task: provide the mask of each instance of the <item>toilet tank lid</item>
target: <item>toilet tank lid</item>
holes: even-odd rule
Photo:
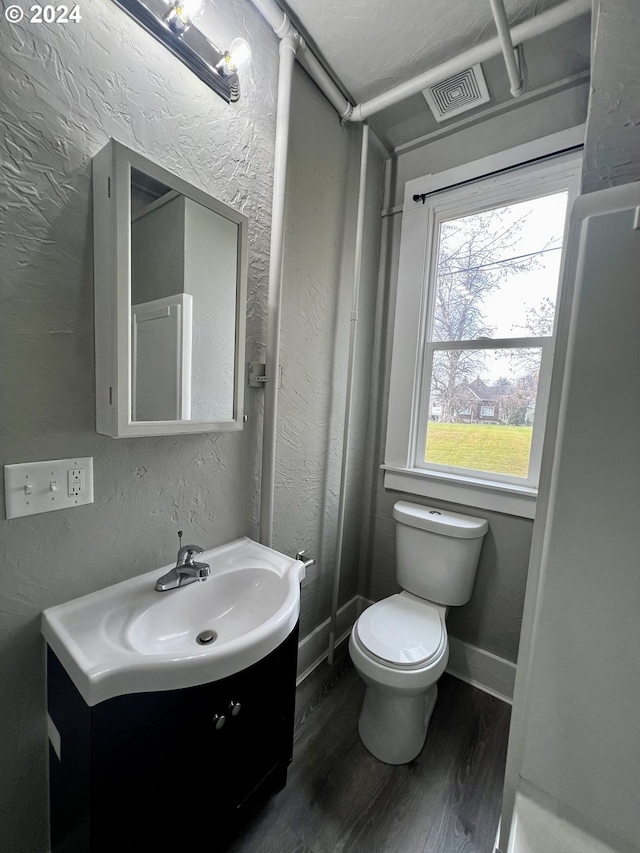
[[[488,524],[486,520],[449,511],[441,510],[433,507],[418,505],[400,500],[394,505],[393,514],[394,519],[400,523],[446,536],[468,539],[479,538],[485,535],[488,529]]]

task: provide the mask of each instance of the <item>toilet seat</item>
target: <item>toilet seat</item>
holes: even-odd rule
[[[359,642],[373,657],[395,668],[410,669],[427,666],[443,654],[447,644],[446,632],[441,611],[434,605],[405,593],[399,593],[376,603],[363,612],[355,624]]]

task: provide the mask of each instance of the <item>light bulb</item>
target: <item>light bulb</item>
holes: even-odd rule
[[[230,59],[230,63],[235,71],[246,67],[250,64],[252,57],[251,49],[248,43],[245,39],[238,37],[232,41],[228,51]]]
[[[176,8],[179,8],[185,16],[189,22],[193,22],[199,17],[203,10],[203,4],[202,0],[179,0],[176,4]]]
[[[202,0],[172,0],[170,8],[165,19],[172,30],[180,36],[188,27],[201,13],[203,9],[203,5]]]

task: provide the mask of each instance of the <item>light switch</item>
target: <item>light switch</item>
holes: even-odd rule
[[[4,465],[5,485],[5,502],[7,519],[73,507],[93,502],[93,457],[77,457],[69,459]]]

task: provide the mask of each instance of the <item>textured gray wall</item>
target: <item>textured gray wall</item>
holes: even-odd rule
[[[637,0],[598,0],[594,4],[594,26],[593,63],[583,171],[583,193],[640,180],[640,76],[639,69],[640,43],[640,12]]]
[[[368,463],[370,487],[365,499],[361,556],[361,593],[375,601],[399,590],[395,578],[395,535],[392,511],[394,502],[402,499],[451,509],[488,519],[490,530],[484,541],[473,596],[468,605],[450,610],[448,625],[451,636],[516,662],[533,524],[530,520],[484,510],[423,499],[408,494],[384,491],[380,465],[384,458],[386,422],[401,225],[401,215],[394,215],[386,220],[389,242],[384,289],[381,295],[377,331],[379,365],[372,384],[372,406],[370,418],[375,424],[370,433]],[[578,86],[544,100],[533,103],[400,156],[397,161],[391,195],[393,203],[402,203],[405,182],[418,176],[450,168],[584,122],[586,113],[586,87]]]
[[[336,551],[337,520],[348,357],[361,134],[359,126],[342,127],[336,113],[301,68],[296,66],[292,96],[292,118],[288,173],[281,353],[282,385],[279,395],[279,421],[277,442],[274,547],[289,553],[304,546],[318,561],[310,570],[302,590],[303,602],[301,628],[303,636],[329,616]],[[356,520],[346,525],[341,592],[341,604],[357,593],[362,483],[366,438],[380,225],[382,158],[373,145],[368,175],[366,229],[359,307],[355,385],[348,476],[347,518]]]
[[[0,619],[0,767],[0,849],[17,853],[43,853],[46,849],[46,749],[43,654],[39,623],[42,609],[168,563],[175,556],[177,529],[208,548],[242,535],[257,536],[263,390],[246,389],[248,423],[242,433],[115,440],[95,434],[94,408],[91,188],[91,157],[113,136],[244,212],[250,217],[247,362],[264,359],[277,59],[277,39],[247,2],[217,3],[200,25],[222,46],[241,33],[253,44],[253,68],[243,75],[243,100],[229,107],[114,5],[88,0],[82,6],[83,23],[68,27],[10,26],[2,20],[1,62],[6,94],[0,112],[3,135],[2,262],[2,464],[83,455],[95,457],[95,504],[75,509],[6,522],[0,506]],[[360,134],[355,128],[345,129],[303,72],[295,70],[285,267],[281,398],[274,544],[290,554],[303,545],[320,560],[303,589],[302,623],[305,634],[328,616],[334,554],[343,419]],[[343,600],[356,593],[360,501],[379,228],[381,157],[374,154],[371,168],[357,369],[358,391],[356,397]]]
[[[465,130],[443,135],[426,145],[408,152],[398,157],[394,204],[402,204],[405,182],[429,173],[434,173],[452,168],[556,132],[582,124],[586,120],[589,92],[589,83],[585,82],[549,96],[519,106],[510,111],[481,122]]]
[[[43,645],[39,633],[40,610],[169,562],[175,554],[177,528],[207,547],[257,532],[262,390],[247,390],[248,424],[242,433],[112,441],[94,430],[91,157],[113,136],[244,212],[250,219],[247,362],[264,355],[277,55],[276,39],[247,3],[217,3],[214,16],[201,24],[223,46],[239,33],[248,36],[254,50],[253,71],[243,75],[243,100],[229,107],[113,4],[86,0],[82,24],[55,27],[2,24],[1,61],[6,88],[2,106],[4,227],[2,301],[2,464],[92,454],[95,467],[95,504],[86,507],[10,521],[1,520],[0,763],[2,767],[0,849],[19,853],[42,853],[46,848],[46,801]],[[342,215],[352,209],[350,170],[359,155],[352,138],[307,80],[297,74],[295,104],[303,113],[292,129],[293,178],[289,204],[301,204],[300,215],[290,215],[286,264],[283,404],[281,409],[277,544],[289,552],[303,543],[322,557],[318,581],[311,579],[302,621],[310,628],[328,615],[327,592],[335,525],[338,462],[342,428],[340,400],[348,326],[344,291],[354,224]],[[316,196],[309,201],[304,185],[296,194],[295,181],[309,178]],[[297,506],[311,507],[298,517]]]
[[[218,3],[215,16],[216,39],[227,45],[237,33],[246,33],[254,48],[253,71],[243,77],[243,99],[234,107],[226,104],[112,3],[85,0],[80,24],[63,26],[10,25],[3,19],[0,47],[4,91],[0,113],[2,132],[3,233],[1,338],[3,343],[1,464],[84,455],[95,457],[95,504],[6,522],[0,509],[0,684],[1,850],[13,853],[43,853],[46,849],[46,748],[42,641],[39,635],[40,610],[169,562],[175,555],[178,528],[185,528],[187,538],[210,547],[256,531],[260,438],[259,395],[248,394],[249,423],[243,433],[115,440],[95,434],[94,400],[91,157],[113,136],[250,216],[248,356],[264,336],[277,73],[277,41],[247,2]]]

